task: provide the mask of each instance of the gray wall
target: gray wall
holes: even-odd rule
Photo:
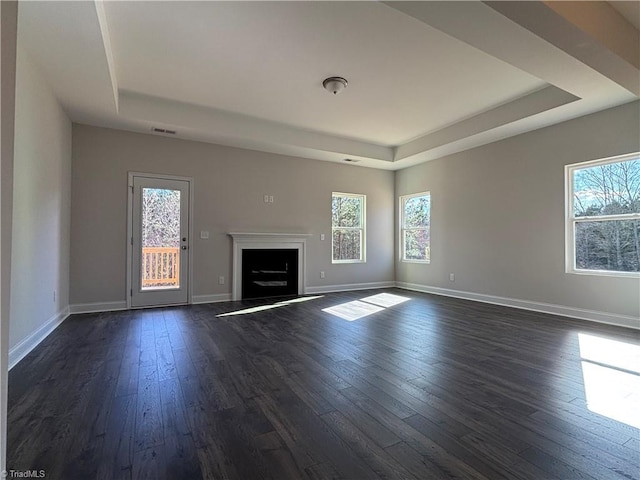
[[[231,293],[232,244],[227,232],[297,232],[314,234],[307,242],[307,287],[317,287],[394,281],[394,173],[340,164],[308,160],[176,139],[73,124],[71,271],[71,305],[125,301],[126,256],[127,172],[132,171],[194,177],[194,234],[192,249],[194,257],[193,292],[195,296],[225,294]],[[363,264],[331,264],[331,191],[367,194],[367,262]],[[266,194],[275,196],[274,204],[265,204],[262,197]],[[198,233],[203,230],[211,232],[209,240],[201,240]],[[226,285],[218,285],[218,276],[225,276]],[[323,269],[327,276],[321,280],[319,273]],[[325,241],[320,240],[320,233],[326,234]]]
[[[539,130],[396,172],[396,196],[431,190],[432,211],[431,226],[431,264],[425,265],[404,263],[397,260],[396,281],[421,285],[550,304],[640,318],[640,280],[636,278],[606,277],[565,273],[564,249],[565,221],[564,165],[640,150],[640,104],[636,102]],[[449,273],[455,273],[455,282],[449,281]]]
[[[2,67],[0,71],[0,102],[2,106],[0,113],[0,270],[0,460],[0,471],[6,469],[7,410],[8,363],[10,316],[10,278],[12,223],[14,143],[14,123],[17,23],[18,1],[0,1],[0,60]]]
[[[11,264],[11,302],[10,347],[14,347],[47,324],[53,324],[66,314],[69,304],[69,255],[70,233],[71,123],[57,101],[44,78],[23,48],[18,45],[16,82],[15,153],[13,207],[13,234]]]

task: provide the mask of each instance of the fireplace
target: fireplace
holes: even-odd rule
[[[305,265],[306,239],[311,235],[296,233],[228,233],[233,239],[233,265],[232,300],[240,300],[246,298],[256,298],[285,295],[301,295],[305,293]],[[250,265],[245,265],[246,260]]]
[[[242,254],[242,299],[272,297],[277,296],[294,295],[298,294],[298,249],[243,249]]]

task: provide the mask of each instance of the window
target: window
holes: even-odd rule
[[[332,193],[332,263],[365,262],[365,195],[338,193]]]
[[[640,153],[566,166],[567,196],[567,243],[566,254],[567,271],[575,273],[591,273],[615,275],[637,275],[640,270]]]
[[[424,192],[400,197],[401,259],[407,262],[418,262],[429,263],[430,259],[430,192]]]

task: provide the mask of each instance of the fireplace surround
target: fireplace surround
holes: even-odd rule
[[[242,293],[243,269],[243,250],[295,250],[297,253],[297,292],[293,292],[299,295],[304,294],[306,289],[306,282],[305,275],[306,265],[305,261],[306,253],[306,240],[312,235],[299,233],[254,233],[233,232],[229,233],[233,240],[232,300],[241,300],[243,297]]]

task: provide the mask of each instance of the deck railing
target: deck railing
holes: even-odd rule
[[[141,264],[142,270],[142,288],[167,287],[179,287],[179,277],[180,273],[179,264],[180,259],[179,254],[180,251],[178,247],[143,247]]]

